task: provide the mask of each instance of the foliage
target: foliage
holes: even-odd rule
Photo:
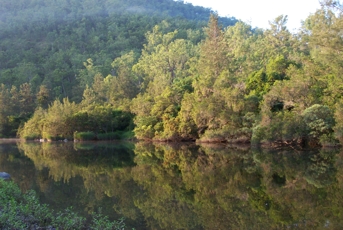
[[[271,143],[277,141],[281,141],[285,143],[295,144],[292,142],[301,142],[305,135],[305,129],[301,119],[296,113],[289,111],[280,111],[273,114],[271,118],[263,121],[260,125],[254,127],[252,134],[252,142],[254,143],[267,142]]]
[[[302,113],[303,119],[307,129],[308,136],[311,138],[319,138],[323,135],[328,135],[332,134],[334,125],[335,125],[335,121],[333,115],[333,114],[329,108],[329,107],[317,104],[314,105],[308,108]]]
[[[133,129],[133,117],[131,113],[115,109],[109,105],[105,106],[97,105],[93,103],[81,109],[82,103],[80,104],[73,103],[66,99],[61,102],[57,100],[47,109],[45,110],[41,108],[37,109],[32,118],[22,127],[18,133],[20,137],[27,140],[32,139],[62,140],[66,139],[87,140],[93,140],[97,138],[97,134],[101,135],[97,139],[113,139],[109,133],[113,133],[116,138],[115,139],[119,138],[115,132],[120,132],[129,131]]]
[[[22,139],[31,140],[42,138],[42,136],[44,121],[46,112],[40,107],[34,112],[34,113],[31,119],[25,123],[23,127],[18,131],[18,134]]]
[[[335,1],[325,1],[320,9],[306,19],[300,31],[291,34],[287,29],[287,16],[281,15],[270,21],[270,29],[262,30],[231,18],[222,18],[207,9],[192,6],[181,1],[163,0],[144,1],[140,0],[121,1],[107,0],[73,2],[60,0],[42,4],[41,0],[26,2],[21,0],[12,4],[4,3],[0,37],[0,136],[19,136],[26,139],[44,138],[53,140],[72,139],[75,132],[93,132],[97,139],[118,139],[124,133],[134,132],[135,138],[148,140],[167,141],[197,140],[211,142],[275,142],[299,144],[305,140],[322,145],[335,142],[335,138],[342,139],[341,114],[343,60],[340,54],[343,49],[341,30],[343,23],[342,5]],[[205,16],[209,18],[207,26],[204,20]],[[33,9],[41,13],[32,13]]]
[[[94,140],[96,137],[95,133],[91,132],[77,132],[77,130],[74,134],[74,140],[77,141],[85,141]]]
[[[341,99],[336,105],[336,110],[334,115],[336,123],[335,128],[334,126],[335,135],[341,143],[343,140],[343,104]]]

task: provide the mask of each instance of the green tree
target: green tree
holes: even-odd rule
[[[200,137],[201,141],[218,141],[220,142],[234,139],[249,140],[250,133],[243,130],[243,118],[248,107],[245,106],[245,86],[243,81],[236,76],[237,69],[231,68],[231,60],[238,62],[237,58],[234,53],[232,41],[228,41],[220,27],[216,15],[211,15],[208,26],[205,30],[207,37],[200,45],[200,53],[198,61],[195,61],[195,69],[191,71],[194,76],[193,85],[194,91],[184,97],[179,115],[180,129],[190,135],[188,138]],[[195,131],[198,134],[194,135]]]
[[[263,52],[267,55],[265,57],[267,58],[280,55],[287,57],[288,57],[293,50],[293,45],[295,41],[294,40],[291,33],[288,31],[286,25],[288,20],[288,16],[286,15],[281,15],[277,17],[274,20],[269,22],[270,26],[270,29],[266,30],[264,33],[264,44],[263,48],[267,49]]]
[[[35,100],[33,92],[32,93],[30,84],[26,83],[20,85],[19,93],[20,95],[20,102],[19,100],[21,111],[21,115],[25,117],[26,116],[30,116],[34,111],[36,104],[35,105]]]
[[[8,131],[8,119],[7,121],[8,116],[10,116],[12,112],[11,109],[11,96],[9,91],[4,84],[1,84],[0,87],[0,108],[1,106],[0,113],[0,135],[4,136],[8,136],[9,135]]]
[[[305,124],[307,128],[308,137],[311,139],[315,139],[316,140],[320,139],[323,135],[331,135],[333,132],[333,128],[335,124],[334,116],[332,112],[329,107],[322,105],[316,104],[304,110],[302,114],[303,119]]]
[[[18,130],[18,136],[22,139],[30,140],[39,139],[43,138],[43,129],[45,121],[46,113],[46,112],[43,108],[39,107],[38,107],[31,118]]]
[[[211,14],[208,25],[205,29],[206,39],[200,45],[200,56],[199,61],[197,65],[197,79],[193,82],[196,93],[200,94],[199,96],[207,97],[213,93],[213,86],[215,81],[223,71],[227,69],[229,61],[227,57],[228,49],[227,43],[224,38],[224,34],[221,28],[218,23],[218,16]]]
[[[247,80],[246,86],[248,91],[251,95],[255,95],[261,99],[262,99],[263,95],[267,93],[271,88],[276,81],[288,80],[290,78],[286,74],[287,68],[294,63],[286,59],[280,55],[275,58],[270,59],[266,67],[259,70],[250,74]]]
[[[42,133],[43,138],[55,140],[60,139],[73,139],[74,127],[67,122],[69,118],[79,110],[79,106],[74,102],[70,102],[68,98],[64,98],[62,103],[58,100],[56,100],[48,107],[44,122]]]
[[[263,32],[257,29],[253,30],[250,25],[242,22],[238,22],[233,26],[227,27],[225,30],[225,39],[228,45],[228,50],[227,57],[230,61],[228,64],[231,72],[240,79],[245,80],[249,74],[258,69],[262,67],[261,59],[263,54],[262,55],[260,51],[262,44],[263,36]]]
[[[189,66],[196,51],[194,46],[190,41],[183,39],[176,39],[177,31],[164,34],[160,33],[160,29],[157,25],[152,32],[147,34],[148,43],[142,52],[142,55],[137,64],[133,66],[133,69],[138,76],[141,75],[143,80],[141,87],[142,93],[137,96],[132,102],[131,110],[136,114],[136,133],[139,133],[138,137],[144,137],[145,129],[147,129],[146,135],[150,138],[156,136],[156,138],[169,138],[170,134],[164,133],[164,123],[172,121],[177,115],[184,92],[191,90],[189,75]],[[157,119],[150,119],[153,115]],[[175,137],[176,132],[171,136]],[[171,128],[170,123],[167,127]],[[178,130],[175,126],[174,130]],[[145,121],[149,121],[147,124]]]
[[[304,24],[302,37],[304,41],[309,46],[311,57],[317,66],[320,66],[323,70],[321,74],[316,78],[326,83],[325,91],[325,100],[328,105],[333,106],[338,101],[342,94],[342,80],[343,60],[340,54],[343,48],[343,41],[340,30],[343,25],[343,15],[342,7],[339,3],[339,1],[323,1],[322,7],[312,15],[308,17]]]
[[[132,69],[132,68],[137,61],[137,54],[133,51],[128,52],[130,53],[125,54],[120,57],[116,58],[111,64],[114,72],[113,74],[106,77],[105,81],[109,88],[108,96],[109,100],[109,103],[115,106],[122,106],[127,107],[129,101],[136,97],[139,92],[140,88],[140,82],[143,80],[136,75]]]
[[[47,108],[48,105],[51,99],[50,98],[50,90],[45,85],[41,85],[39,88],[39,90],[36,95],[37,105],[43,108]]]

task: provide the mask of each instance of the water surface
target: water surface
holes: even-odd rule
[[[81,214],[86,216],[93,212],[101,211],[112,219],[124,217],[127,226],[139,229],[294,229],[343,229],[343,153],[338,150],[314,150],[310,151],[288,150],[258,150],[240,146],[180,144],[175,145],[143,143],[18,143],[0,143],[0,171],[8,172],[23,191],[34,189],[42,202],[47,203],[55,210],[62,210],[71,206]]]

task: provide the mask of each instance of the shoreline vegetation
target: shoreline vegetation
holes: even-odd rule
[[[11,181],[0,179],[0,224],[0,228],[4,230],[21,229],[41,229],[50,230],[57,229],[66,230],[70,229],[81,230],[102,230],[125,229],[125,224],[123,219],[116,221],[109,221],[109,218],[99,213],[93,213],[90,221],[87,221],[86,218],[80,216],[71,209],[73,208],[67,208],[65,211],[57,213],[50,209],[48,205],[39,203],[38,199],[34,191],[30,190],[23,194],[15,183]]]
[[[145,18],[143,11],[120,14],[108,11],[114,5],[129,4],[119,1],[115,4],[110,0],[99,1],[94,13],[84,12],[67,1],[57,1],[41,4],[41,0],[35,0],[31,4],[44,12],[43,5],[65,9],[70,11],[60,13],[63,23],[45,25],[38,22],[28,26],[19,20],[17,25],[32,31],[41,31],[49,35],[37,40],[39,54],[33,53],[30,44],[17,50],[0,54],[0,95],[0,137],[17,137],[27,140],[73,140],[77,141],[98,140],[138,140],[172,142],[183,141],[223,143],[249,143],[253,145],[317,147],[340,146],[343,141],[343,60],[340,52],[343,48],[343,39],[340,32],[343,25],[343,7],[339,1],[323,1],[320,8],[306,19],[298,32],[292,34],[287,28],[287,16],[281,15],[270,22],[270,29],[263,30],[232,18],[222,18],[210,11],[204,11],[189,4],[169,0],[157,1],[150,16]],[[185,12],[207,12],[209,19],[207,23]],[[0,34],[7,42],[0,47],[12,48],[6,34]],[[10,6],[6,5],[12,18],[19,17]],[[25,34],[16,34],[12,27],[15,37],[10,39],[26,39]],[[21,49],[30,50],[20,59],[17,53]],[[168,16],[167,12],[179,12],[180,17]],[[165,16],[152,14],[164,8]],[[32,6],[22,2],[20,6],[28,9]],[[135,4],[145,4],[140,0],[135,0]],[[40,63],[48,58],[48,63]],[[89,2],[80,1],[81,5]]]

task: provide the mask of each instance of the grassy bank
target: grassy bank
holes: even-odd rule
[[[63,230],[80,229],[97,229],[101,230],[108,229],[125,229],[125,225],[122,220],[110,222],[107,217],[100,214],[93,213],[90,222],[86,222],[86,218],[80,216],[69,208],[62,212],[55,212],[45,204],[40,204],[36,196],[35,192],[31,190],[24,194],[20,190],[18,186],[13,182],[0,179],[0,229],[9,229],[59,229]]]

